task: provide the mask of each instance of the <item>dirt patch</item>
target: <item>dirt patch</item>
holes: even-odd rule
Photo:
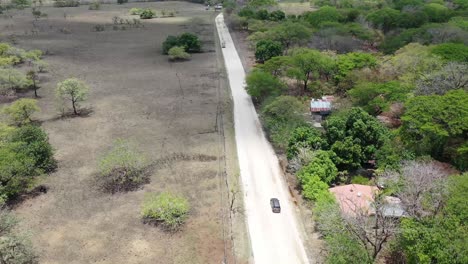
[[[20,48],[47,50],[46,60],[50,65],[50,71],[41,77],[41,84],[39,104],[42,110],[39,117],[56,151],[59,169],[41,183],[47,187],[47,192],[26,200],[14,210],[23,219],[22,226],[33,231],[33,243],[39,253],[41,263],[220,263],[224,260],[233,261],[230,238],[225,236],[227,191],[224,181],[224,140],[220,140],[221,131],[225,126],[218,123],[224,111],[224,97],[219,97],[221,76],[217,61],[213,30],[214,12],[204,10],[204,6],[183,2],[160,2],[156,3],[131,3],[123,5],[101,5],[100,11],[89,11],[87,6],[72,8],[42,8],[49,16],[37,22],[34,27],[30,9],[12,12],[13,18],[0,17],[3,41],[14,38]],[[97,161],[116,138],[125,138],[135,143],[155,167],[150,176],[150,182],[137,191],[111,195],[102,193],[92,182],[97,169]],[[169,234],[157,228],[142,224],[140,216],[140,206],[146,192],[171,191],[186,196],[191,204],[190,218],[180,233]],[[54,89],[57,83],[68,77],[79,77],[91,87],[90,99],[82,105],[93,112],[78,118],[57,118],[59,114],[54,99]],[[172,63],[160,53],[160,45],[167,36],[180,34],[185,31],[195,31],[201,36],[205,52],[193,55],[191,60],[183,63]],[[111,25],[113,16],[129,18],[128,10],[133,7],[178,10],[176,18],[159,18],[142,21],[144,27],[113,30]],[[93,28],[98,24],[105,24],[105,30],[97,33]]]

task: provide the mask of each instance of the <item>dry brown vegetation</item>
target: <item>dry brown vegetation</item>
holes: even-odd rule
[[[222,116],[223,116],[226,90],[216,55],[213,22],[215,13],[205,11],[203,6],[184,2],[161,2],[157,3],[131,3],[123,5],[102,5],[99,11],[89,11],[87,6],[72,8],[43,7],[41,11],[49,15],[35,22],[30,9],[9,12],[13,17],[0,17],[1,41],[15,40],[17,47],[40,49],[46,52],[45,60],[50,66],[49,71],[40,77],[41,86],[39,104],[42,110],[38,117],[56,151],[58,170],[40,183],[48,187],[48,192],[18,204],[15,211],[23,220],[22,226],[32,231],[33,244],[39,253],[41,263],[221,263],[224,257],[232,259],[230,240],[222,228],[227,226],[228,188],[223,177],[225,164]],[[132,141],[151,163],[150,183],[135,191],[113,194],[102,193],[94,183],[99,159],[118,137]],[[141,222],[140,207],[145,193],[167,191],[185,196],[189,200],[191,209],[188,222],[179,233],[171,234]],[[91,87],[89,98],[82,106],[89,110],[86,115],[75,117],[61,117],[54,99],[54,89],[59,81],[76,76]],[[160,51],[160,45],[167,36],[187,31],[197,33],[201,37],[204,52],[193,55],[190,61],[172,64]],[[112,20],[115,16],[131,19],[128,12],[131,7],[178,10],[177,17],[152,19],[143,22],[144,26],[114,30]],[[104,31],[93,30],[95,25],[104,25]],[[33,91],[23,96],[33,97]]]

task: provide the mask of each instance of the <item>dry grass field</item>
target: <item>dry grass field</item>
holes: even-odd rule
[[[90,11],[87,6],[72,8],[41,8],[49,17],[39,19],[34,28],[30,9],[11,12],[13,17],[0,17],[1,41],[15,42],[17,47],[47,51],[44,60],[50,64],[49,73],[42,75],[39,104],[42,110],[38,116],[54,147],[59,166],[57,171],[42,181],[50,190],[45,194],[25,201],[16,207],[15,212],[22,220],[22,227],[31,230],[33,243],[40,256],[40,263],[219,263],[225,258],[233,260],[232,249],[224,227],[228,225],[225,208],[228,192],[225,182],[225,162],[222,118],[227,100],[227,89],[216,52],[213,20],[215,15],[212,11],[205,11],[203,6],[184,2],[159,2],[155,3],[130,3],[123,5],[102,5],[99,11]],[[112,195],[103,193],[97,189],[94,183],[99,158],[117,138],[129,139],[154,165],[150,183],[136,191]],[[140,218],[140,206],[146,192],[172,191],[188,198],[192,207],[188,222],[179,233],[167,233],[154,226],[144,225]],[[82,105],[90,110],[87,116],[60,119],[54,99],[54,89],[57,83],[69,77],[76,77],[85,81],[91,88],[89,100]],[[190,61],[171,63],[160,51],[160,45],[167,36],[188,31],[201,35],[204,52],[193,56]],[[144,28],[113,29],[112,17],[134,18],[127,13],[131,7],[150,7],[157,10],[175,10],[179,13],[173,18],[158,18],[142,21]],[[105,31],[97,32],[92,29],[98,24],[104,25]]]

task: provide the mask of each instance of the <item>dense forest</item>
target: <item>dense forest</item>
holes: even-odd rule
[[[224,3],[232,30],[248,32],[247,40],[257,63],[247,76],[247,90],[258,107],[265,129],[277,151],[287,156],[290,170],[295,174],[303,196],[311,205],[316,226],[325,241],[328,263],[371,263],[381,260],[391,263],[468,263],[466,215],[468,209],[462,198],[468,190],[468,98],[468,2],[464,0],[441,1],[405,0],[370,1],[336,0],[319,0],[311,2],[311,9],[299,14],[286,14],[276,1],[252,0],[240,6],[228,1]],[[356,212],[351,216],[339,212],[338,202],[327,188],[351,183],[380,187],[374,196],[372,217]],[[320,98],[325,95],[334,97],[332,114],[324,118],[319,127],[315,125],[307,110],[310,98]],[[405,211],[405,217],[396,219],[384,216],[386,197],[399,198]]]

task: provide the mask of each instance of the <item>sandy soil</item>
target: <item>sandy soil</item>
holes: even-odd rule
[[[3,41],[15,41],[19,47],[40,49],[50,53],[44,58],[50,65],[50,71],[41,77],[40,104],[42,111],[39,117],[55,149],[59,167],[57,171],[45,179],[44,183],[49,187],[48,193],[24,202],[14,210],[23,219],[22,226],[32,231],[34,246],[40,254],[40,263],[221,263],[222,259],[232,260],[230,244],[223,230],[225,225],[227,188],[224,184],[224,143],[219,118],[223,111],[225,98],[220,97],[219,83],[223,82],[217,62],[214,44],[213,26],[214,12],[204,10],[203,6],[182,2],[162,2],[158,3],[135,3],[123,5],[103,5],[100,11],[88,11],[87,5],[76,8],[42,8],[49,17],[38,21],[35,33],[30,10],[14,12],[12,18],[1,17],[0,26]],[[123,194],[110,195],[101,193],[94,185],[98,159],[118,137],[135,143],[150,161],[159,164],[153,172],[150,183],[140,190]],[[184,195],[190,200],[192,208],[188,223],[180,233],[168,234],[155,227],[142,224],[139,215],[140,205],[145,193],[167,190]],[[88,117],[58,118],[53,89],[58,82],[69,77],[77,77],[85,81],[92,89],[88,100],[82,106],[92,110]],[[171,63],[160,52],[160,45],[166,36],[180,33],[186,31],[195,31],[201,35],[206,52],[194,55],[189,62]],[[132,7],[151,7],[155,9],[175,9],[179,12],[176,18],[160,18],[143,21],[144,29],[112,30],[112,16],[130,18],[127,11]],[[92,30],[95,24],[105,25],[105,31],[96,33]],[[200,159],[199,154],[211,155],[211,160]],[[182,153],[191,158],[183,159],[174,153]]]

